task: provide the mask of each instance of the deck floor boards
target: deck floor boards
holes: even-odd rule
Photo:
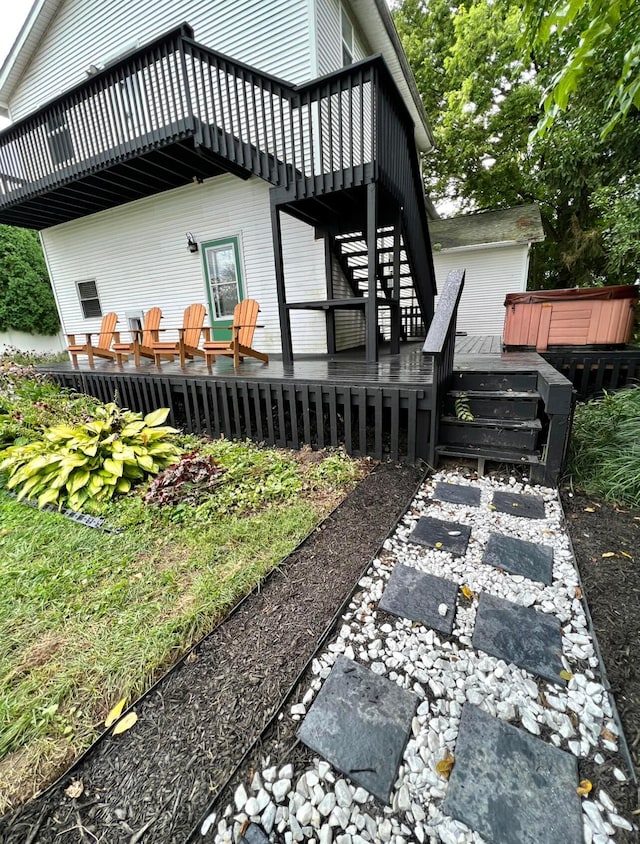
[[[428,390],[432,382],[432,362],[429,356],[422,356],[420,341],[403,344],[399,355],[390,355],[384,348],[377,363],[365,362],[363,350],[352,350],[334,355],[298,356],[291,366],[285,366],[279,357],[272,357],[267,365],[247,357],[235,373],[231,358],[219,357],[210,372],[201,359],[190,360],[183,369],[177,361],[164,363],[158,367],[151,361],[143,360],[138,368],[131,361],[119,366],[112,361],[97,360],[93,369],[82,358],[75,369],[69,361],[40,367],[51,373],[76,372],[110,375],[141,375],[156,378],[194,378],[205,380],[224,380],[279,383],[296,382],[308,384],[323,384],[420,389]],[[545,361],[535,352],[502,352],[501,336],[479,336],[456,337],[454,368],[503,371],[536,370]]]

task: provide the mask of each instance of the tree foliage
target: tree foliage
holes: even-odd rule
[[[600,133],[603,140],[633,110],[640,109],[640,6],[636,0],[527,0],[525,7],[527,18],[526,40],[536,46],[543,46],[552,40],[562,42],[570,31],[579,32],[579,39],[563,65],[551,80],[544,97],[544,114],[538,126],[538,133],[546,131],[560,112],[566,110],[570,99],[584,86],[586,76],[590,70],[609,58],[609,43],[612,38],[625,41],[623,55],[617,57],[617,77],[602,102],[603,113],[608,113],[609,119]]]
[[[562,38],[540,41],[532,48],[522,39],[523,21],[521,4],[510,0],[461,0],[455,6],[448,0],[403,0],[393,14],[433,125],[436,149],[425,161],[426,185],[435,201],[451,200],[462,210],[496,209],[534,201],[540,205],[546,240],[533,248],[531,287],[563,287],[628,280],[634,269],[626,262],[610,262],[611,239],[602,236],[606,224],[598,197],[603,189],[637,185],[640,172],[640,121],[628,119],[602,140],[602,105],[616,83],[619,63],[624,59],[628,36],[621,26],[608,40],[608,59],[595,60],[582,81],[580,96],[573,96],[545,133],[529,138],[539,122],[541,98],[578,43],[579,31],[567,26]]]
[[[12,329],[37,334],[52,335],[57,333],[59,326],[57,311],[41,247],[36,234],[29,230],[0,224],[0,332]]]

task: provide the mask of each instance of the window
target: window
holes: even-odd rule
[[[341,26],[342,50],[342,60],[343,66],[347,66],[353,64],[354,56],[354,32],[353,25],[346,12],[343,6],[340,6]]]
[[[78,294],[84,317],[86,319],[102,316],[102,312],[95,279],[80,281],[76,283]]]
[[[231,324],[235,305],[244,298],[242,276],[239,257],[239,240],[236,236],[224,239],[202,243],[202,250],[207,288],[210,306],[211,320],[212,325],[220,325]]]

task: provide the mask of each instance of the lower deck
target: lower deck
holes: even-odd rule
[[[130,361],[120,366],[109,360],[96,361],[94,369],[82,360],[76,368],[69,361],[44,367],[61,385],[145,413],[161,406],[170,407],[169,423],[190,433],[248,439],[294,449],[306,444],[314,448],[343,445],[351,455],[410,462],[433,461],[435,443],[430,441],[439,409],[433,383],[433,357],[422,353],[422,343],[405,343],[399,355],[382,352],[377,362],[367,362],[361,349],[329,356],[299,357],[289,366],[274,357],[266,364],[246,358],[236,373],[230,358],[219,358],[210,372],[200,359],[189,360],[184,368],[177,361],[156,366],[151,360],[136,366]],[[454,368],[464,373],[476,370],[489,371],[512,377],[525,372],[531,377],[548,365],[537,353],[502,353],[498,338],[459,338]]]

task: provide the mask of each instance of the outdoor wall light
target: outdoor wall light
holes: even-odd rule
[[[196,253],[198,250],[198,244],[194,238],[193,234],[190,232],[186,233],[188,251],[191,253]]]

